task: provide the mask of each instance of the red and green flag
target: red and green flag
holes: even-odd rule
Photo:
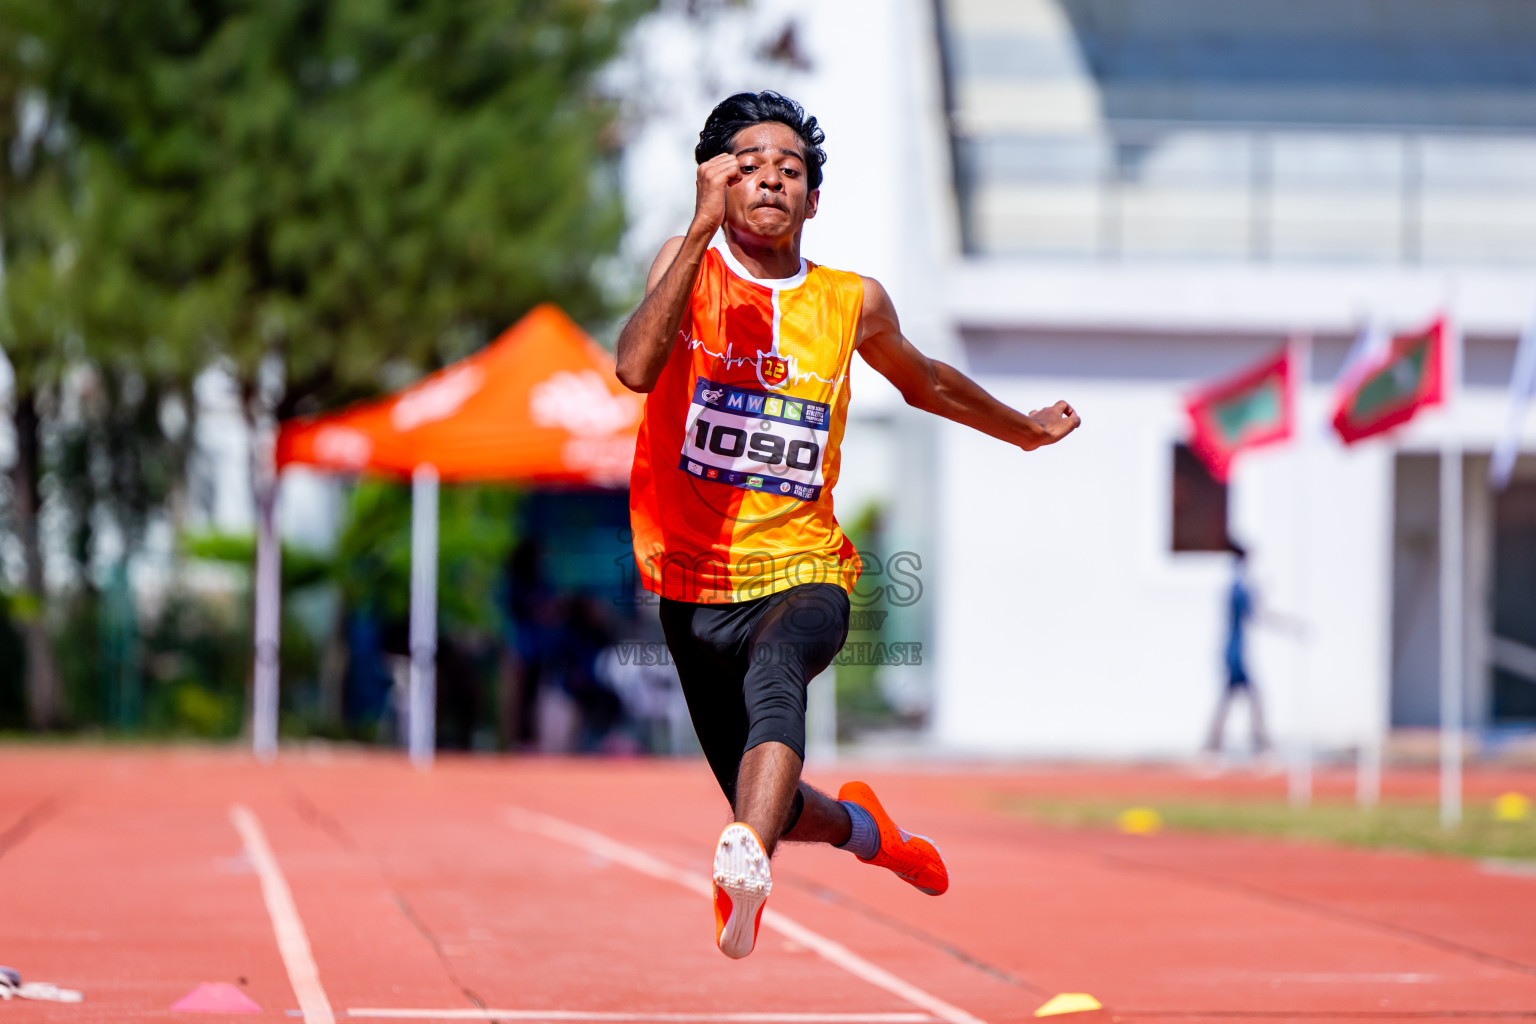
[[[1186,399],[1186,408],[1192,427],[1190,446],[1217,480],[1226,482],[1236,452],[1290,438],[1294,429],[1295,385],[1294,361],[1289,344],[1272,356],[1232,377],[1208,385]]]
[[[1420,409],[1443,403],[1448,322],[1442,316],[1423,331],[1393,337],[1387,346],[1357,369],[1346,369],[1333,422],[1334,428],[1345,443],[1350,444],[1408,422]]]

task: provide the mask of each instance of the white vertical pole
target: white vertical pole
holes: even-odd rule
[[[1356,788],[1357,805],[1362,809],[1371,809],[1377,806],[1380,798],[1382,749],[1379,737],[1371,736],[1363,741],[1358,752]]]
[[[1440,462],[1439,570],[1440,576],[1440,820],[1443,827],[1459,825],[1462,811],[1463,653],[1463,451],[1454,420],[1461,378],[1462,348],[1459,324],[1449,323],[1445,340],[1445,410]]]
[[[837,753],[836,667],[830,666],[810,682],[807,694],[807,718],[806,759],[824,763],[835,761]]]
[[[439,478],[434,466],[424,464],[416,467],[412,477],[412,526],[410,619],[409,623],[410,667],[408,690],[408,731],[410,760],[419,768],[431,767],[435,750],[435,664],[437,641],[437,589]]]
[[[276,535],[275,518],[278,483],[275,474],[268,473],[257,483],[257,537],[254,594],[254,621],[253,625],[255,656],[253,679],[252,735],[254,753],[258,760],[269,762],[275,758],[277,750],[278,718],[281,579],[280,545]]]
[[[1313,618],[1307,611],[1310,607],[1310,532],[1308,527],[1310,475],[1313,470],[1313,434],[1307,401],[1311,376],[1312,340],[1309,334],[1294,336],[1291,342],[1291,355],[1295,377],[1295,421],[1297,475],[1294,512],[1295,517],[1296,599],[1298,608],[1308,624],[1298,641],[1296,675],[1297,737],[1294,741],[1288,776],[1288,797],[1291,806],[1304,807],[1311,803],[1313,784],[1313,745],[1310,691],[1310,670]]]

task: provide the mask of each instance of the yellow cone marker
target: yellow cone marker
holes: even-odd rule
[[[1054,997],[1034,1012],[1036,1018],[1060,1018],[1063,1024],[1114,1024],[1115,1019],[1107,1008],[1092,996],[1084,993],[1064,993]]]
[[[1507,792],[1496,798],[1493,805],[1494,815],[1497,820],[1505,822],[1523,821],[1530,817],[1532,810],[1532,801],[1523,794],[1516,792]]]
[[[1163,821],[1156,810],[1148,807],[1133,807],[1122,812],[1117,819],[1119,829],[1124,833],[1139,835],[1151,835],[1159,830]]]
[[[1103,1009],[1102,1004],[1091,995],[1084,993],[1065,993],[1056,995],[1034,1012],[1034,1017],[1044,1017],[1085,1012]]]

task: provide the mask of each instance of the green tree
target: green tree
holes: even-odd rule
[[[478,347],[538,301],[553,300],[588,322],[610,313],[598,268],[616,246],[624,222],[615,178],[616,107],[595,85],[634,22],[655,0],[0,0],[0,132],[13,157],[3,188],[6,242],[6,347],[17,370],[16,425],[22,452],[13,475],[15,523],[27,554],[27,589],[41,601],[42,560],[35,527],[45,458],[38,446],[65,365],[90,365],[105,397],[96,415],[56,445],[62,496],[78,535],[71,548],[84,565],[90,562],[92,510],[107,504],[130,543],[181,479],[191,432],[162,430],[167,402],[191,414],[190,381],[215,362],[234,375],[251,428],[398,385]],[[26,195],[13,183],[28,130],[18,121],[29,108],[49,115],[40,139],[54,144],[59,159],[30,167]],[[47,725],[59,717],[38,686],[33,721]]]
[[[616,245],[623,217],[611,171],[615,109],[594,88],[594,77],[616,53],[626,30],[649,2],[623,0],[53,0],[67,14],[49,19],[52,90],[66,101],[73,130],[112,171],[119,197],[99,215],[115,225],[106,233],[143,286],[170,298],[164,317],[181,335],[201,336],[239,379],[252,417],[308,412],[366,393],[471,351],[538,301],[554,298],[580,319],[607,312],[594,266]]]
[[[69,237],[70,177],[56,108],[38,85],[43,55],[37,42],[20,31],[22,20],[2,16],[10,12],[0,10],[0,248],[3,258],[0,298],[0,341],[13,372],[11,415],[17,451],[9,473],[8,513],[23,556],[21,588],[10,606],[20,625],[25,653],[28,720],[35,729],[59,725],[64,717],[63,691],[47,624],[46,577],[41,532],[44,416],[56,402],[72,329],[72,272],[77,252]]]
[[[29,719],[34,728],[57,726],[70,716],[64,678],[48,632],[80,617],[93,618],[90,608],[62,611],[48,592],[41,522],[46,502],[68,526],[65,543],[47,545],[50,554],[65,556],[59,569],[82,584],[80,597],[93,602],[97,527],[109,521],[116,529],[121,562],[138,547],[147,523],[182,482],[190,440],[190,381],[196,368],[185,359],[169,360],[162,339],[151,332],[156,322],[154,294],[134,285],[109,236],[97,238],[114,221],[91,214],[115,209],[109,161],[87,161],[68,117],[68,98],[56,89],[57,70],[44,40],[67,35],[67,12],[53,5],[19,0],[0,0],[0,153],[0,236],[4,257],[0,314],[0,342],[14,373],[10,413],[18,451],[9,471],[8,518],[22,555],[21,589],[11,603],[24,637]],[[167,398],[182,412],[180,429],[164,429]]]

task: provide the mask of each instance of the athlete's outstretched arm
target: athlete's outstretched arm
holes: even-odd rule
[[[741,179],[736,156],[724,152],[699,166],[697,174],[697,201],[695,215],[686,234],[664,243],[649,273],[645,298],[620,334],[616,348],[616,373],[619,380],[632,391],[650,393],[667,361],[680,328],[706,250],[725,217],[725,190]]]
[[[874,279],[864,278],[864,297],[858,351],[871,366],[890,381],[910,405],[968,426],[1029,451],[1060,440],[1080,425],[1080,417],[1065,400],[1026,415],[1000,402],[955,368],[925,356],[902,335],[894,306],[884,288]]]

